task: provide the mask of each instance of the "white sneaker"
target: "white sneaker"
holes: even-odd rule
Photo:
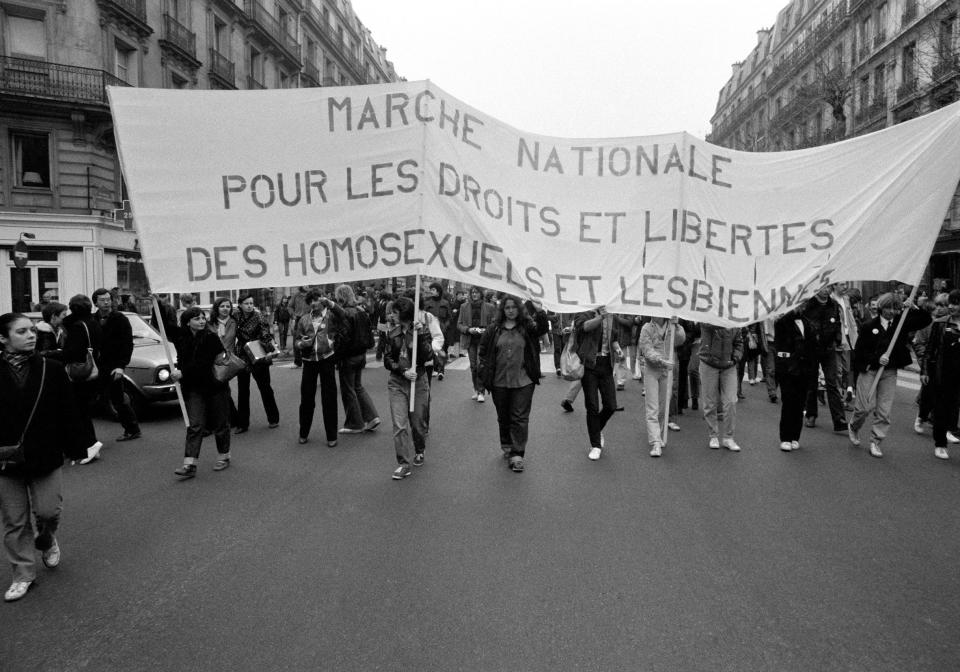
[[[716,450],[720,448],[720,440],[716,437],[711,437],[709,440],[708,447],[711,449]]]
[[[658,443],[654,443],[650,451],[650,457],[660,457],[662,454],[662,444]]]
[[[478,393],[474,392],[471,396],[471,400],[475,400],[475,402],[478,398]]]
[[[791,449],[795,451],[800,449],[800,445],[798,441],[791,441]]]
[[[924,433],[923,423],[919,416],[915,420],[913,428],[916,433],[920,434]]]
[[[87,457],[79,461],[79,465],[86,465],[98,459],[103,445],[101,441],[96,441],[94,444],[87,448]]]
[[[950,443],[960,443],[960,439],[951,432],[948,431],[946,434],[947,441]]]
[[[33,581],[14,581],[4,595],[4,600],[7,602],[18,600],[25,596]]]
[[[679,425],[675,422],[668,422],[667,426],[669,430],[674,431],[680,431],[681,429]]]
[[[484,403],[485,401],[485,395],[482,393],[478,393],[476,399],[479,403]]]
[[[598,447],[592,447],[588,454],[588,459],[595,461],[600,459],[602,450]]]
[[[741,450],[739,445],[735,441],[735,440],[731,438],[726,438],[728,439],[724,439],[723,444],[725,448],[732,452],[738,452]]]
[[[944,460],[949,460],[949,455],[947,451],[946,447],[935,447],[934,454],[936,458]]]
[[[882,458],[883,454],[880,449],[879,445],[874,442],[870,443],[869,451],[872,456],[878,458]]]
[[[849,439],[852,445],[857,447],[861,445],[861,442],[857,433],[853,428],[852,425],[848,425],[848,433]]]
[[[786,452],[790,452],[792,449],[792,442],[788,441],[781,442],[780,449],[780,450]]]

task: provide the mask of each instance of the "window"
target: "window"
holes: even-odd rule
[[[50,176],[49,135],[15,132],[10,134],[13,154],[14,173],[16,186],[23,187],[49,189],[51,185]]]
[[[901,83],[910,83],[916,79],[916,43],[914,42],[904,47],[902,51],[902,65],[901,70],[902,76]]]
[[[952,59],[953,52],[954,26],[956,20],[956,16],[950,16],[940,22],[939,28],[938,45],[938,52],[941,60],[943,61]]]
[[[263,58],[261,53],[255,48],[251,46],[249,53],[249,59],[248,64],[249,76],[258,83],[263,84]]]
[[[216,17],[214,20],[214,33],[213,38],[215,51],[220,54],[229,57],[231,51],[229,44],[229,34],[227,25]]]
[[[42,17],[31,17],[8,14],[4,17],[5,33],[5,42],[7,46],[7,55],[17,57],[39,60],[46,60],[47,54],[45,25]]]
[[[880,65],[874,69],[874,102],[877,103],[885,99],[885,78],[886,74],[884,65]]]
[[[834,67],[839,68],[843,68],[843,50],[844,46],[842,42],[841,42],[834,46]]]
[[[114,60],[115,62],[114,75],[123,81],[133,86],[138,85],[138,72],[137,53],[136,49],[123,42],[117,41],[115,45]]]
[[[859,107],[864,110],[867,106],[869,97],[869,82],[870,84],[869,76],[864,76],[860,78],[859,95]]]

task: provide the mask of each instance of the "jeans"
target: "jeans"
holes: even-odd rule
[[[816,359],[823,370],[828,404],[834,425],[837,426],[846,421],[841,397],[838,384],[838,354],[835,349],[828,349],[817,353]],[[815,369],[809,383],[806,402],[806,417],[817,417],[818,413],[818,374]]]
[[[703,414],[707,425],[710,438],[730,439],[734,437],[736,421],[737,388],[736,381],[736,367],[732,366],[724,369],[718,369],[701,361],[699,369],[701,379],[703,384],[702,405]],[[723,416],[722,425],[718,419],[718,406]]]
[[[616,393],[612,367],[610,357],[597,355],[595,367],[584,367],[584,374],[581,381],[584,397],[588,435],[591,447],[600,447],[600,435],[610,417],[615,413],[616,403]]]
[[[284,322],[277,322],[278,332],[278,348],[283,351],[286,347],[287,337],[289,330],[289,321]]]
[[[229,387],[211,393],[188,389],[183,390],[184,398],[189,424],[186,431],[185,448],[185,457],[195,460],[199,457],[204,430],[209,429],[214,435],[218,454],[229,455],[230,447],[230,433],[229,429],[230,399]]]
[[[237,377],[238,387],[237,413],[236,426],[244,429],[249,428],[250,416],[250,380],[252,376],[258,387],[269,425],[279,423],[279,412],[270,380],[270,367],[260,363],[240,372]]]
[[[363,429],[364,425],[378,417],[378,413],[369,395],[365,390],[362,384],[362,371],[366,364],[366,354],[363,353],[346,358],[340,361],[339,372],[340,392],[345,414],[344,428],[353,429]]]
[[[472,337],[468,349],[468,356],[473,386],[475,392],[479,394],[484,392],[484,388],[478,372],[478,359],[479,337]]]
[[[571,381],[564,399],[571,403],[576,400],[577,396],[580,394],[582,387],[582,379],[576,379],[578,380]]]
[[[535,384],[531,383],[519,388],[493,387],[492,394],[497,413],[501,451],[511,457],[515,456],[524,457],[528,435],[528,429],[530,413]]]
[[[668,368],[656,367],[645,363],[643,372],[644,400],[648,445],[663,444],[663,427],[660,421],[668,411],[668,407],[673,391],[667,387],[667,379],[670,372]]]
[[[425,452],[425,443],[426,429],[423,422],[423,416],[429,400],[428,373],[420,372],[414,384],[414,411],[410,412],[410,400],[411,382],[400,375],[391,373],[388,379],[388,393],[393,429],[393,437],[397,463],[401,465],[410,465],[414,453],[421,454]]]
[[[773,342],[768,341],[766,350],[764,356],[764,365],[765,379],[768,395],[771,399],[777,396],[776,356],[776,350]]]
[[[874,379],[877,377],[878,370],[871,370],[858,376],[853,416],[850,422],[850,426],[857,434],[865,422],[866,416],[873,410],[874,417],[871,440],[879,445],[888,432],[890,424],[890,412],[893,404],[897,378],[897,369],[891,368],[885,368],[879,379],[874,396],[869,393]]]
[[[300,393],[299,420],[299,437],[307,438],[311,430],[316,404],[317,381],[319,377],[320,387],[321,409],[326,440],[333,441],[337,440],[338,422],[337,385],[335,363],[333,357],[317,361],[303,360]]]
[[[36,577],[36,550],[45,551],[52,546],[59,523],[62,506],[62,468],[58,468],[48,474],[34,478],[0,475],[0,512],[3,524],[5,552],[13,570],[13,581],[33,581]],[[35,517],[36,538],[30,517]]]

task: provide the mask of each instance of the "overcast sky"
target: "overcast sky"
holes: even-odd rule
[[[731,75],[731,63],[744,59],[756,43],[756,30],[771,26],[787,0],[492,0],[468,2],[459,0],[351,0],[356,13],[386,52],[399,74],[409,81],[427,79],[470,105],[524,131],[567,137],[608,137],[648,135],[686,130],[700,138],[708,133],[719,90]]]

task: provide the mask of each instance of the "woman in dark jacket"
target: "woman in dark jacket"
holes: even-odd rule
[[[935,447],[934,455],[939,459],[950,459],[947,449],[948,433],[957,419],[960,406],[960,290],[952,290],[947,297],[947,314],[934,320],[931,326],[924,357],[919,357],[921,365],[921,382],[929,387],[930,395],[933,400],[933,436]]]
[[[65,364],[83,362],[87,359],[88,348],[92,348],[94,361],[99,369],[101,367],[100,354],[102,342],[102,331],[99,321],[93,317],[93,305],[91,299],[85,295],[79,294],[72,297],[67,304],[71,313],[64,318],[63,325],[66,335],[62,358]],[[84,443],[88,448],[88,455],[81,460],[79,464],[87,464],[97,459],[103,445],[97,438],[91,415],[93,405],[99,393],[100,385],[97,380],[71,381],[80,420],[80,429]]]
[[[491,391],[497,412],[501,449],[511,469],[518,473],[523,471],[530,411],[535,387],[540,381],[540,336],[547,331],[548,323],[544,311],[530,307],[532,315],[528,314],[518,297],[507,296],[502,299],[496,319],[484,333],[481,339],[478,352],[478,373],[485,389]]]
[[[279,411],[271,384],[269,367],[272,360],[276,355],[269,326],[255,306],[253,293],[239,297],[239,310],[234,317],[236,321],[236,340],[235,351],[238,356],[247,360],[251,366],[237,376],[238,389],[237,414],[235,433],[243,433],[249,430],[250,402],[250,380],[252,376],[258,386],[270,429],[279,426]],[[259,341],[268,353],[266,357],[258,362],[250,362],[243,347],[250,341]]]
[[[213,374],[214,360],[224,349],[219,337],[207,327],[206,315],[198,307],[190,307],[180,316],[181,326],[175,338],[178,365],[170,377],[181,382],[189,423],[186,432],[184,464],[173,473],[184,479],[195,476],[204,430],[208,429],[214,434],[219,458],[214,465],[214,471],[220,471],[230,466],[230,441],[229,422],[230,400],[228,383],[218,381]]]
[[[2,514],[4,547],[13,571],[13,582],[4,595],[5,602],[23,598],[36,576],[36,550],[40,550],[43,563],[51,569],[59,564],[61,553],[56,537],[62,505],[62,468],[64,457],[81,460],[87,453],[79,426],[75,398],[61,363],[46,359],[36,352],[36,330],[30,319],[19,313],[0,315],[0,340],[3,350],[0,360],[0,407],[4,412],[4,422],[0,423],[0,446],[15,446],[23,440],[22,460],[0,463],[0,510]]]
[[[36,351],[48,358],[63,362],[63,350],[66,340],[66,331],[62,323],[68,312],[67,306],[55,301],[44,306],[41,312],[42,320],[36,324],[37,330],[37,340]]]
[[[803,425],[804,408],[809,380],[818,365],[816,357],[816,337],[812,323],[804,315],[805,303],[799,303],[793,310],[776,320],[774,327],[774,346],[776,350],[776,359],[775,370],[782,400],[779,430],[782,451],[789,452],[800,448],[799,440]]]

